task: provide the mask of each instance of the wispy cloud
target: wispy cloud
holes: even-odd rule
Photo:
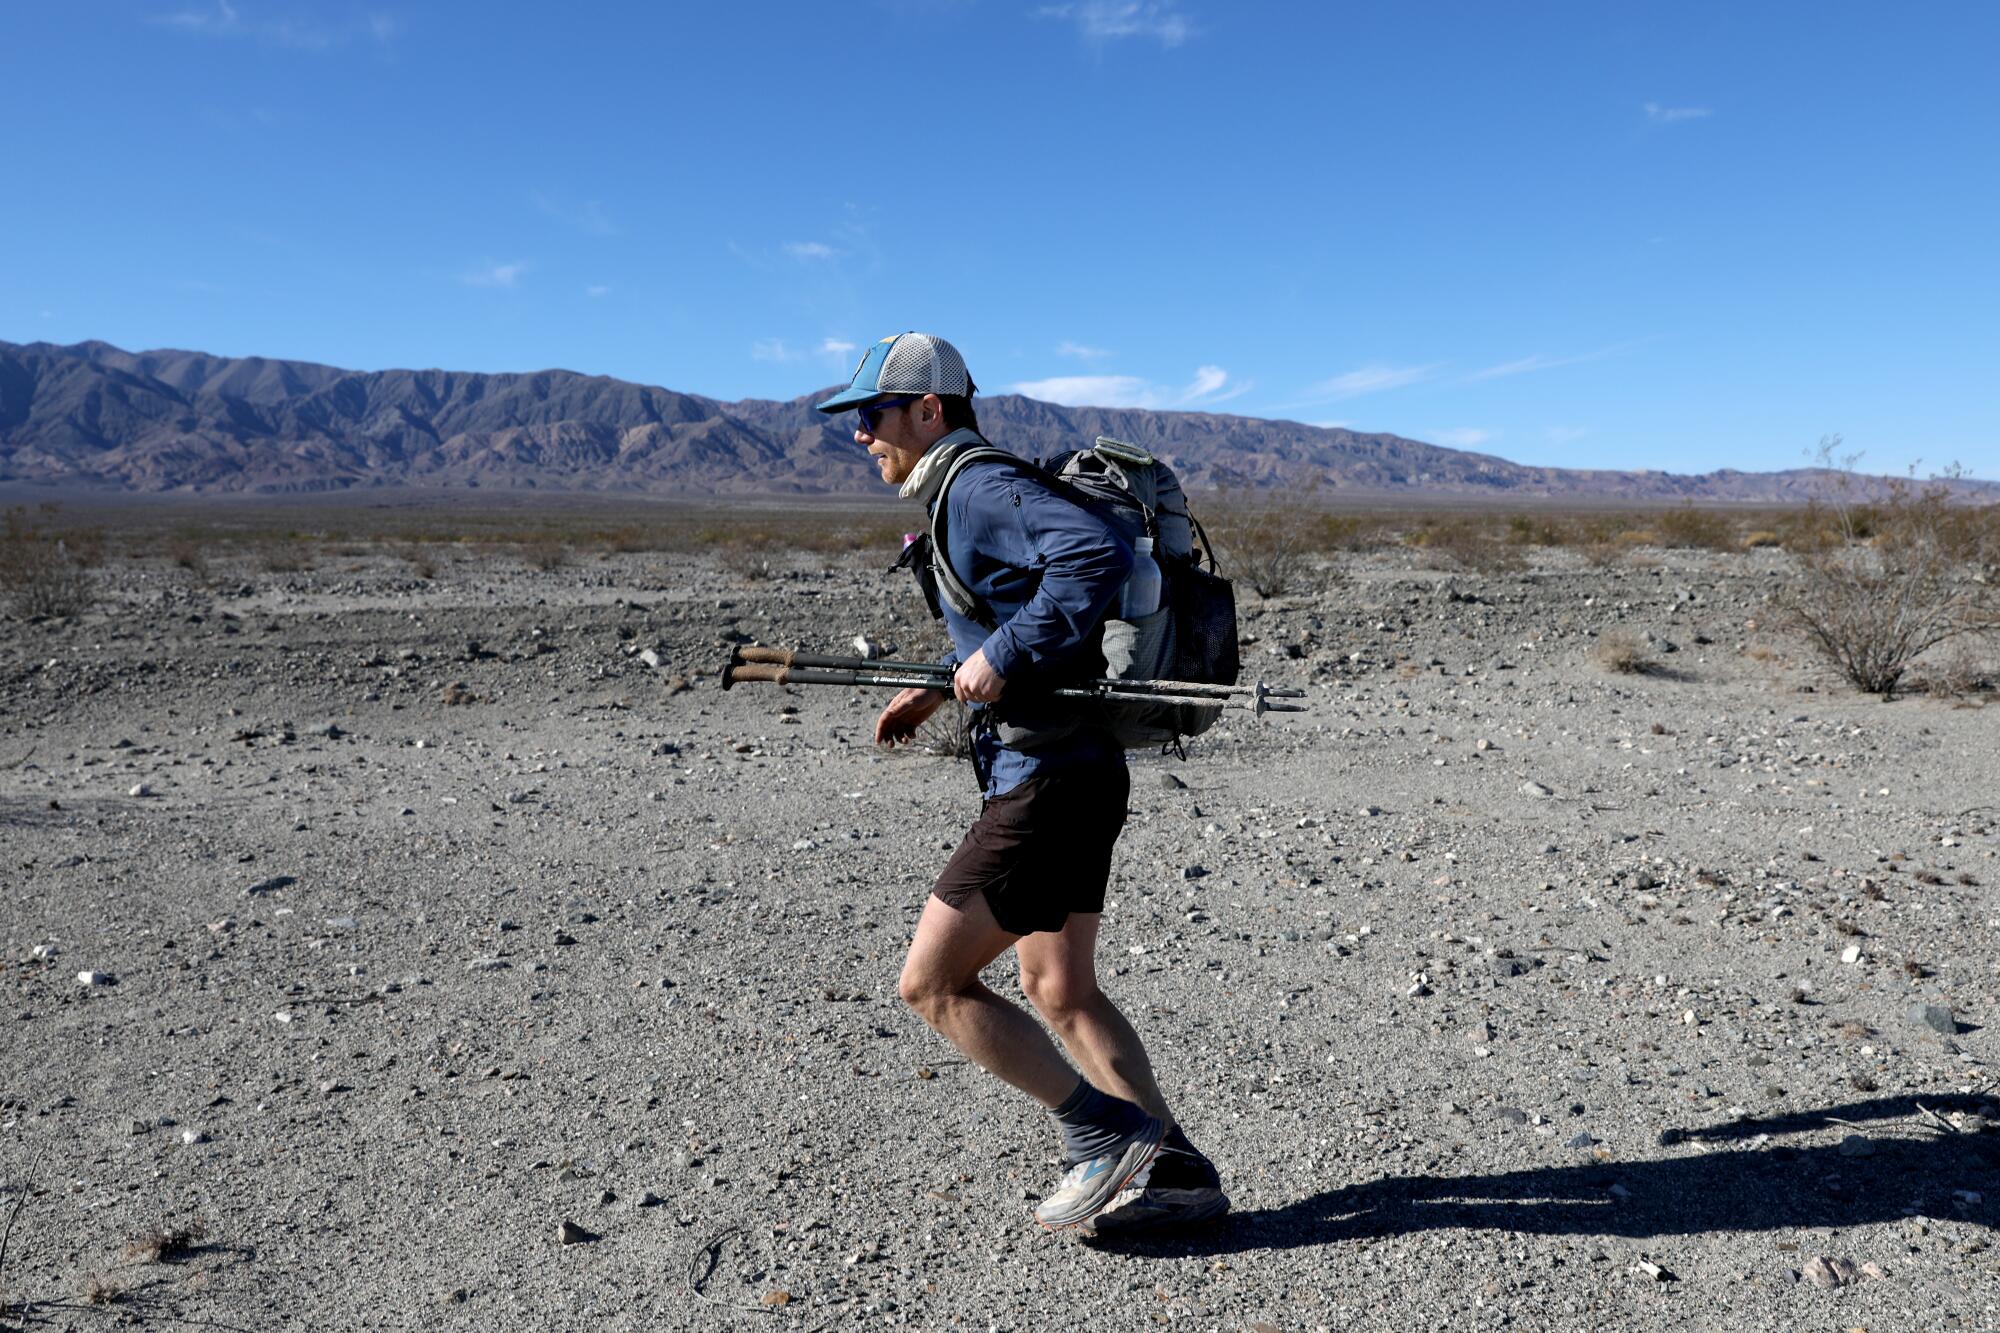
[[[1083,0],[1077,3],[1046,5],[1036,11],[1037,16],[1071,22],[1086,40],[1100,42],[1130,38],[1149,38],[1166,47],[1176,47],[1198,33],[1192,23],[1171,0]]]
[[[530,198],[535,207],[544,214],[588,234],[602,236],[616,235],[620,231],[597,200],[587,200],[580,204],[573,204],[538,190],[531,193]]]
[[[1713,113],[1711,108],[1695,106],[1685,107],[1670,107],[1654,102],[1648,102],[1643,105],[1643,111],[1649,122],[1656,124],[1669,124],[1710,117]]]
[[[1064,406],[1084,406],[1198,410],[1220,404],[1250,391],[1253,383],[1231,384],[1229,373],[1219,366],[1200,366],[1189,383],[1182,386],[1161,385],[1137,376],[1123,375],[1060,376],[1011,384],[1008,391]]]
[[[753,341],[750,353],[752,360],[761,362],[786,363],[798,360],[801,354],[781,338],[766,338]]]
[[[609,294],[612,289],[609,285],[596,284],[587,286],[584,290],[585,295],[594,299],[601,298]]]
[[[155,15],[149,20],[153,24],[195,34],[221,38],[250,38],[272,45],[298,50],[329,51],[362,41],[387,49],[403,29],[402,19],[390,12],[366,12],[336,23],[315,22],[293,17],[268,18],[226,0],[216,0],[211,4]]]
[[[1589,432],[1587,428],[1567,426],[1553,426],[1548,428],[1546,432],[1548,439],[1552,442],[1561,444],[1573,442],[1586,436]]]
[[[1089,362],[1100,360],[1112,355],[1108,350],[1079,344],[1072,341],[1065,340],[1055,348],[1057,356]]]
[[[1314,383],[1306,389],[1306,401],[1321,401],[1350,398],[1402,387],[1427,379],[1439,369],[1438,363],[1418,366],[1395,366],[1377,363],[1368,365]]]
[[[1430,432],[1433,442],[1457,448],[1473,448],[1494,437],[1498,432],[1484,428],[1476,427],[1457,427]]]
[[[851,355],[857,348],[857,344],[828,336],[821,341],[819,351],[822,355],[838,359],[843,359]]]
[[[782,248],[786,254],[801,261],[814,261],[834,259],[840,253],[835,248],[819,241],[787,242]]]
[[[525,261],[517,261],[501,263],[486,261],[475,269],[462,275],[460,281],[468,286],[495,288],[514,288],[529,266]]]

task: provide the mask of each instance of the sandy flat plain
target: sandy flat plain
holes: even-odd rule
[[[101,606],[73,623],[0,622],[0,1210],[18,1209],[0,1283],[35,1328],[216,1325],[242,1329],[1218,1329],[1967,1330],[2000,1328],[1993,1023],[2000,921],[2000,710],[1920,696],[1883,704],[1820,675],[1772,614],[1783,554],[1660,552],[1607,572],[1557,550],[1494,578],[1420,570],[1404,552],[1354,558],[1319,590],[1244,607],[1250,671],[1311,692],[1309,717],[1226,720],[1180,760],[1141,755],[1104,930],[1105,987],[1139,1022],[1179,1116],[1222,1168],[1236,1211],[1207,1231],[1115,1245],[1041,1234],[1028,1211],[1061,1172],[1048,1119],[931,1036],[894,996],[900,956],[931,879],[978,803],[963,763],[869,744],[877,693],[716,686],[728,644],[753,641],[841,652],[858,631],[904,648],[929,641],[911,590],[878,559],[783,557],[765,579],[708,560],[625,553],[542,571],[505,557],[443,556],[434,579],[387,555],[327,556],[293,574],[217,557],[203,581],[158,559],[110,563]],[[1614,625],[1657,636],[1658,671],[1614,675],[1591,661],[1594,637]],[[199,1219],[206,1232],[174,1263],[124,1257],[135,1236]]]

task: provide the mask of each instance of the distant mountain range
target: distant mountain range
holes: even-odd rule
[[[688,495],[879,494],[883,488],[852,442],[853,418],[824,418],[811,407],[826,391],[783,402],[715,399],[565,370],[503,375],[433,370],[350,371],[317,364],[167,350],[132,353],[95,341],[69,346],[0,343],[0,480],[147,492],[308,492],[383,486],[530,488]],[[1087,445],[1100,433],[1138,443],[1171,460],[1190,486],[1318,487],[1331,495],[1795,502],[1825,478],[1818,472],[1676,474],[1533,467],[1399,437],[1212,413],[1064,407],[1012,394],[976,399],[984,434],[1018,452],[1037,457]]]

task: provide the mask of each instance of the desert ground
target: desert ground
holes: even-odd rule
[[[979,803],[964,761],[870,743],[880,692],[717,684],[734,643],[846,652],[855,635],[916,652],[936,636],[887,551],[717,557],[603,550],[545,568],[501,549],[445,550],[428,562],[362,543],[289,569],[234,546],[188,568],[157,552],[108,558],[96,607],[69,620],[0,619],[0,1194],[7,1326],[280,1329],[1128,1329],[1971,1330],[2000,1328],[2000,1110],[1992,1067],[2000,934],[2000,708],[1923,693],[1883,703],[1824,673],[1772,605],[1789,569],[1782,551],[1642,550],[1605,569],[1557,548],[1496,574],[1435,571],[1407,549],[1322,560],[1308,587],[1268,600],[1242,593],[1247,675],[1308,690],[1309,715],[1225,719],[1181,759],[1142,753],[1104,926],[1104,987],[1141,1026],[1177,1115],[1222,1169],[1235,1211],[1211,1229],[1120,1243],[1042,1234],[1029,1209],[1062,1172],[1048,1118],[931,1035],[896,999],[898,964],[930,881]],[[1593,648],[1613,629],[1636,636],[1647,659],[1613,671]]]

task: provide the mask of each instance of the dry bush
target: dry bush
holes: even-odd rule
[[[572,555],[571,548],[564,542],[547,538],[539,538],[518,543],[514,548],[516,556],[525,564],[532,568],[547,572],[559,570],[569,563]]]
[[[1995,575],[2000,572],[2000,506],[1954,506],[1948,486],[1897,481],[1886,484],[1886,499],[1864,507],[1851,502],[1854,491],[1852,467],[1858,456],[1842,460],[1833,493],[1809,506],[1794,551],[1800,574],[1784,608],[1822,657],[1856,688],[1890,698],[1918,658],[1932,648],[1969,636],[1991,634],[2000,624]],[[1840,441],[1830,436],[1820,446],[1820,459],[1831,464]]]
[[[1738,543],[1735,523],[1726,515],[1716,510],[1696,507],[1692,501],[1686,501],[1679,508],[1666,511],[1657,517],[1656,526],[1664,545],[1679,548],[1694,548],[1722,551],[1736,549]]]
[[[724,570],[745,581],[765,581],[773,577],[776,571],[767,541],[761,535],[731,541],[723,545],[718,552],[719,562]]]
[[[258,562],[267,573],[299,573],[313,569],[313,553],[310,545],[296,534],[288,534],[282,537],[274,536],[259,543],[257,549]]]
[[[1442,560],[1446,567],[1484,574],[1496,574],[1520,570],[1526,564],[1519,547],[1501,539],[1488,521],[1470,516],[1427,521],[1408,537],[1409,543]]]
[[[1778,532],[1767,529],[1759,529],[1747,533],[1742,539],[1741,545],[1745,549],[1755,549],[1774,548],[1782,545],[1782,538]]]
[[[1219,572],[1248,586],[1262,598],[1274,598],[1302,588],[1314,571],[1314,556],[1331,535],[1328,518],[1311,500],[1315,487],[1308,487],[1303,493],[1220,491],[1204,527],[1214,540]]]
[[[95,580],[60,538],[32,526],[24,508],[9,509],[0,523],[0,592],[14,613],[24,618],[73,616],[81,613],[94,603],[98,594]]]
[[[949,758],[964,758],[972,753],[973,745],[972,733],[973,713],[968,707],[954,698],[949,698],[917,731],[913,741],[917,747],[937,756]]]
[[[1658,669],[1659,664],[1645,644],[1643,639],[1629,630],[1614,628],[1600,634],[1591,651],[1592,659],[1603,669],[1622,674],[1647,674]]]
[[[414,542],[403,546],[396,555],[409,566],[411,572],[416,578],[427,581],[435,579],[439,570],[436,554],[429,546]]]
[[[190,1256],[208,1234],[206,1223],[197,1217],[177,1225],[165,1223],[136,1237],[125,1246],[124,1257],[128,1260],[149,1263],[172,1262]]]
[[[162,553],[173,566],[189,571],[199,580],[206,580],[208,569],[205,547],[199,536],[189,531],[179,531],[170,535],[163,544]]]

